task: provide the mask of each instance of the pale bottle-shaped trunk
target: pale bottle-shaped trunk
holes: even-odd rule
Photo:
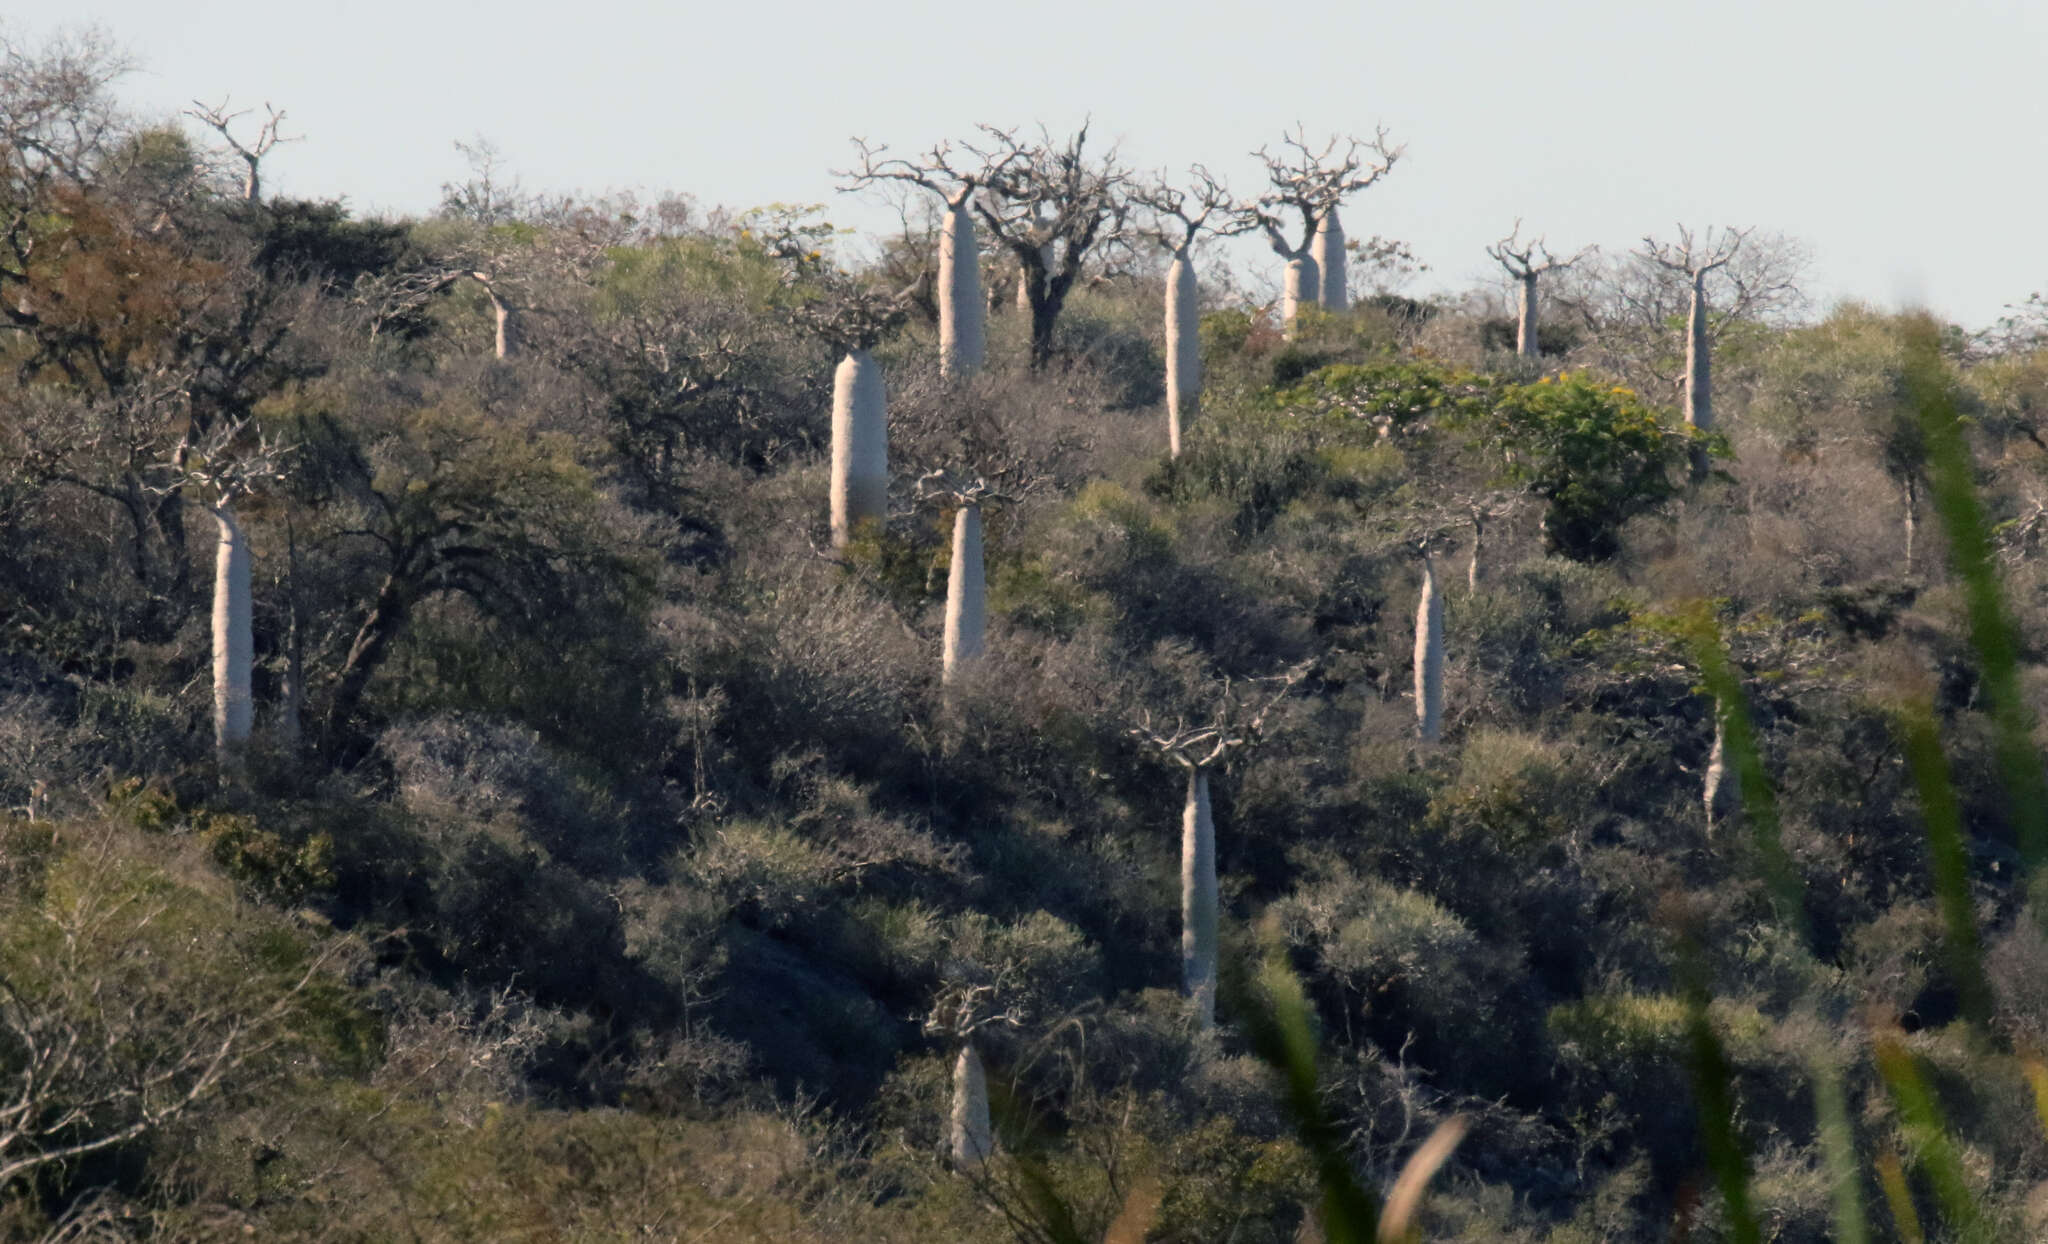
[[[1903,482],[1904,506],[1902,519],[1904,536],[1905,574],[1910,576],[1916,572],[1916,540],[1919,508],[1917,480],[1909,474]]]
[[[1739,788],[1728,768],[1725,753],[1725,721],[1719,703],[1712,705],[1714,733],[1708,760],[1703,775],[1702,798],[1709,835],[1739,809]]]
[[[1424,556],[1421,590],[1417,613],[1414,658],[1414,688],[1419,736],[1422,741],[1433,743],[1440,740],[1443,696],[1443,606],[1434,575],[1433,559]]]
[[[953,683],[964,664],[980,657],[985,649],[985,573],[981,514],[979,504],[960,505],[955,518],[945,615],[942,656],[942,684]]]
[[[1180,456],[1184,426],[1198,409],[1201,385],[1198,291],[1191,257],[1184,251],[1177,253],[1168,273],[1165,304],[1166,396],[1170,456]]]
[[[993,1134],[988,1103],[985,1068],[971,1040],[964,1040],[954,1066],[949,1137],[950,1153],[955,1170],[967,1171],[978,1167],[993,1153]]]
[[[969,204],[970,194],[962,194],[945,212],[940,239],[938,286],[940,321],[940,363],[943,376],[965,376],[981,368],[985,357],[984,306],[979,277],[977,236]]]
[[[233,763],[250,735],[253,722],[252,678],[253,656],[251,583],[251,559],[247,539],[225,500],[214,509],[218,527],[218,538],[212,626],[216,758],[224,765]]]
[[[1684,396],[1684,417],[1688,425],[1702,432],[1712,431],[1713,425],[1711,368],[1704,272],[1693,274],[1687,329],[1686,373]],[[1707,455],[1703,449],[1695,449],[1692,454],[1691,470],[1695,478],[1704,477],[1708,468]]]
[[[1281,308],[1284,336],[1291,340],[1295,336],[1297,314],[1302,306],[1316,306],[1320,295],[1319,270],[1313,258],[1298,257],[1289,261],[1283,280]]]
[[[863,520],[886,521],[888,492],[886,394],[879,366],[865,349],[849,352],[836,369],[832,421],[832,464],[830,502],[831,537],[834,547],[843,547]]]
[[[1524,358],[1536,358],[1540,353],[1537,324],[1538,308],[1538,277],[1532,273],[1519,278],[1519,301],[1517,333],[1517,354]]]
[[[1473,529],[1472,542],[1467,570],[1468,592],[1476,592],[1479,586],[1481,574],[1484,521],[1476,512],[1473,518]]]
[[[1310,258],[1317,268],[1319,284],[1317,301],[1324,310],[1338,312],[1348,310],[1348,279],[1345,235],[1337,209],[1333,206],[1320,220],[1311,244]]]
[[[518,350],[517,325],[514,309],[494,289],[488,291],[494,314],[495,328],[494,347],[496,360],[504,360],[514,355]]]
[[[1207,771],[1196,767],[1189,772],[1183,819],[1181,872],[1183,921],[1182,942],[1183,992],[1194,1002],[1196,1018],[1202,1027],[1212,1025],[1217,982],[1219,906],[1214,826]]]

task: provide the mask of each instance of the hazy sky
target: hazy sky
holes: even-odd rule
[[[1474,0],[1395,4],[1136,4],[1121,0],[816,3],[448,2],[257,3],[247,0],[71,0],[61,20],[101,25],[140,62],[122,96],[142,112],[171,112],[195,97],[288,108],[288,130],[307,136],[265,166],[270,189],[295,196],[345,196],[359,212],[424,212],[465,168],[451,141],[488,135],[530,190],[685,190],[708,204],[826,202],[839,223],[879,229],[889,220],[873,205],[835,194],[830,169],[846,164],[855,133],[905,150],[968,132],[976,121],[1070,127],[1087,114],[1141,168],[1207,163],[1243,192],[1255,187],[1249,151],[1299,120],[1313,133],[1389,131],[1408,153],[1391,177],[1346,208],[1348,233],[1407,239],[1432,269],[1412,291],[1463,287],[1490,275],[1482,249],[1519,216],[1561,250],[1592,242],[1620,249],[1676,223],[1757,225],[1802,239],[1813,250],[1812,291],[1819,299],[1919,300],[1974,328],[2048,282],[2048,0]],[[61,19],[16,4],[5,25],[15,37],[41,38]]]

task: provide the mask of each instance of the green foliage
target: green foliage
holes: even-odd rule
[[[276,833],[260,828],[252,816],[214,813],[205,818],[199,834],[217,864],[228,875],[273,902],[288,906],[303,902],[309,895],[330,889],[335,881],[332,869],[334,847],[331,837],[317,833],[299,842],[291,842]]]
[[[1276,377],[1274,388],[1261,399],[1268,408],[1306,414],[1339,416],[1398,431],[1418,421],[1472,416],[1485,409],[1498,384],[1489,377],[1424,361],[1399,360],[1358,364],[1335,364],[1310,371],[1297,380],[1283,382]]]
[[[702,216],[682,202],[540,200],[473,183],[437,221],[355,221],[339,203],[241,203],[164,130],[124,128],[88,97],[74,133],[112,136],[67,186],[13,185],[33,253],[0,275],[13,323],[0,397],[0,1076],[19,1089],[42,1051],[91,1051],[44,1081],[43,1134],[0,1133],[0,1157],[108,1142],[19,1173],[0,1206],[0,1237],[326,1238],[1294,1239],[1318,1197],[1329,1239],[1367,1235],[1383,1189],[1389,1237],[1554,1243],[1665,1237],[1683,1205],[1695,1238],[1857,1239],[1872,1175],[1931,1231],[2034,1239],[2048,1158],[2021,1048],[2048,1035],[2047,945],[2028,894],[2043,797],[2032,712],[2041,699],[2043,359],[2020,333],[1966,350],[1956,330],[1850,307],[1809,325],[1719,324],[1720,408],[1744,485],[1679,479],[1698,443],[1620,383],[1677,337],[1658,288],[1642,323],[1590,304],[1576,353],[1621,370],[1530,383],[1466,306],[1386,299],[1293,326],[1240,305],[1204,317],[1205,400],[1173,462],[1158,445],[1155,289],[1112,282],[1079,293],[1051,343],[1064,367],[1021,375],[1025,324],[996,316],[992,367],[966,388],[936,382],[924,330],[887,345],[899,477],[1011,467],[1019,496],[991,517],[991,649],[978,675],[940,691],[933,673],[948,516],[896,517],[820,558],[833,298],[866,299],[874,328],[930,256],[915,221],[876,270],[834,271],[831,228],[801,206]],[[1275,954],[1204,1032],[1174,989],[1181,784],[1131,733],[1203,727],[1222,696],[1297,662],[1307,673],[1212,780],[1226,928],[1270,922]],[[209,763],[208,520],[170,462],[218,463],[208,430],[254,411],[285,472],[241,507],[255,553],[258,742],[239,777]],[[1005,1149],[972,1181],[939,1157],[961,1001],[978,1008]],[[1417,750],[1409,687],[1417,541],[1443,551],[1451,741]],[[1902,483],[1935,502],[1951,559],[1896,572]],[[1432,1121],[1473,1119],[1427,1206],[1396,1194]],[[480,348],[489,302],[463,274],[489,267],[532,327],[502,361]],[[1743,808],[1708,831],[1699,788],[1718,723]],[[283,737],[286,671],[302,673],[303,738]],[[27,116],[17,93],[49,77],[0,72],[0,111]],[[239,1062],[204,1085],[204,1054],[232,1037]],[[1484,521],[1473,586],[1455,571]]]
[[[1677,492],[1671,473],[1690,456],[1692,440],[1685,431],[1622,387],[1602,384],[1583,373],[1567,373],[1506,391],[1483,418],[1486,434],[1506,457],[1505,474],[1547,502],[1544,532],[1547,549],[1580,561],[1603,561],[1619,552],[1621,526],[1631,518],[1654,509]]]

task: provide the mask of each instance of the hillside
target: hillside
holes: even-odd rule
[[[1340,1240],[1350,1188],[1369,1216],[1439,1126],[1464,1128],[1418,1213],[1428,1241],[2038,1239],[2048,1226],[2048,940],[2031,886],[2048,834],[2038,724],[2048,693],[2048,321],[2033,302],[1991,335],[1865,306],[1803,307],[1790,242],[1722,229],[1557,267],[1511,236],[1503,288],[1420,302],[1392,291],[1401,248],[1332,225],[1400,155],[1383,137],[1335,160],[1276,144],[1270,198],[1254,210],[1203,177],[1146,184],[1078,137],[1016,138],[1006,177],[928,162],[908,184],[863,146],[851,180],[915,205],[899,238],[849,238],[819,209],[517,196],[472,179],[432,217],[387,220],[266,194],[238,159],[174,127],[121,122],[104,64],[12,50],[5,79],[0,414],[0,1238],[27,1240]],[[1228,224],[1292,249],[1281,303],[1246,296],[1205,243]],[[1272,1066],[1288,1022],[1305,1017],[1314,1065]]]

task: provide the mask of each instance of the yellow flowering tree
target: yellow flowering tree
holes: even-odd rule
[[[1620,528],[1631,518],[1656,508],[1676,491],[1670,469],[1687,462],[1695,446],[1724,454],[1719,438],[1677,424],[1643,402],[1632,390],[1601,384],[1582,373],[1565,373],[1507,390],[1486,415],[1489,435],[1506,455],[1508,475],[1547,502],[1544,527],[1548,550],[1586,563],[1603,560],[1620,551]]]

